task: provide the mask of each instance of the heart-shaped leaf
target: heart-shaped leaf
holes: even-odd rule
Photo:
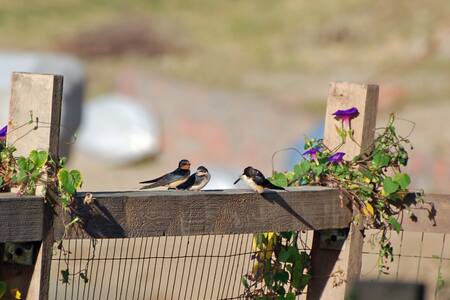
[[[35,168],[40,169],[44,166],[48,159],[48,154],[46,151],[42,151],[32,150],[29,156],[30,160],[34,163]]]

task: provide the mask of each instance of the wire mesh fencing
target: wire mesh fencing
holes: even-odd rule
[[[243,286],[241,282],[242,276],[251,271],[255,261],[252,257],[252,234],[235,234],[230,235],[166,236],[145,238],[103,239],[94,240],[80,239],[63,240],[63,247],[71,253],[67,258],[62,251],[55,250],[52,259],[49,299],[187,299],[245,299]],[[63,282],[63,273],[68,268],[71,274],[67,277],[68,283]],[[312,242],[312,233],[305,236],[306,244],[310,246]],[[305,299],[302,294],[298,299]]]
[[[366,231],[366,238],[363,250],[363,261],[361,277],[363,279],[396,280],[425,283],[426,287],[426,299],[450,299],[450,239],[447,234],[416,232],[400,232],[400,234],[391,231],[391,239],[393,243],[394,254],[394,258],[391,264],[390,262],[388,275],[379,273],[377,269],[378,249],[369,242],[371,234],[376,231]]]
[[[52,260],[49,299],[209,299],[245,299],[241,277],[252,270],[255,260],[251,260],[253,234],[237,234],[233,235],[166,236],[148,238],[108,239],[89,240],[85,239],[70,239],[63,242],[65,249],[72,253],[66,259],[62,251],[55,250]],[[426,283],[427,299],[450,299],[450,238],[445,234],[413,232],[390,233],[394,248],[394,260],[389,266],[389,274],[380,274],[377,269],[378,249],[369,242],[372,231],[367,231],[363,251],[363,264],[361,274],[361,279],[398,280]],[[304,250],[309,251],[312,243],[313,231],[306,233],[303,237],[306,242]],[[64,284],[62,273],[67,267],[70,271],[69,282]],[[87,283],[80,273],[86,273]],[[305,293],[296,299],[306,299]]]

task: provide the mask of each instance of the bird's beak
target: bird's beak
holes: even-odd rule
[[[233,183],[236,184],[241,180],[241,177],[240,177]]]

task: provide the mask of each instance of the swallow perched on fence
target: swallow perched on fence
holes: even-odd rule
[[[280,187],[273,184],[268,180],[265,177],[260,171],[249,166],[245,168],[243,174],[233,183],[235,184],[241,180],[241,179],[253,190],[259,193],[263,193],[264,189],[285,190],[283,187]]]
[[[142,189],[149,189],[159,187],[168,187],[168,189],[175,189],[179,185],[186,181],[189,177],[190,173],[190,161],[184,159],[179,162],[178,168],[173,171],[162,176],[151,180],[140,182],[141,184],[152,183],[139,188]]]
[[[186,190],[197,191],[201,190],[209,181],[211,177],[209,171],[203,166],[199,166],[196,172],[189,177],[188,180],[181,184],[176,187],[176,189]]]

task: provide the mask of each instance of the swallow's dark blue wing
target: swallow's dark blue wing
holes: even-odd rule
[[[168,174],[166,174],[157,178],[145,181],[139,182],[140,184],[151,183],[161,180],[162,178],[170,174],[169,172]]]
[[[263,185],[265,188],[277,190],[286,190],[283,187],[277,186],[271,183],[269,180],[265,179],[264,185]]]
[[[267,181],[265,177],[259,170],[255,169],[255,173],[252,177],[253,180],[257,185],[264,186],[265,182],[266,181]]]
[[[188,189],[196,183],[196,175],[194,172],[188,179],[188,180],[181,184],[176,187],[176,189],[181,189],[183,190]]]
[[[179,180],[181,180],[185,178],[189,175],[189,171],[182,170],[180,169],[176,169],[176,170],[163,176],[159,178],[155,181],[155,180],[144,182],[145,183],[149,182],[153,184],[151,184],[141,187],[141,189],[146,189],[169,185],[169,184]]]
[[[267,179],[265,177],[260,171],[255,169],[256,173],[253,179],[256,184],[264,187],[269,189],[284,190],[284,188],[282,187],[277,186],[273,184]]]

